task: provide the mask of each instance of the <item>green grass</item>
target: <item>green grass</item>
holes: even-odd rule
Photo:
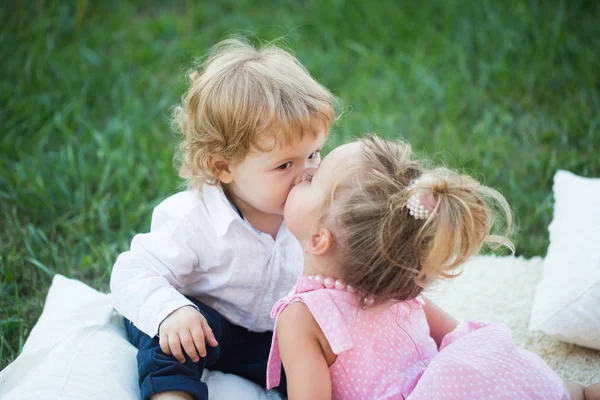
[[[151,210],[162,199],[177,190],[180,183],[171,162],[177,140],[169,126],[169,108],[178,101],[185,88],[184,70],[216,41],[234,33],[252,33],[267,41],[283,36],[312,74],[344,101],[346,113],[333,129],[329,148],[370,130],[392,139],[401,135],[411,141],[420,154],[434,154],[451,166],[469,171],[506,194],[516,214],[519,230],[515,238],[518,253],[526,256],[545,255],[547,244],[547,227],[552,215],[551,179],[557,169],[567,169],[584,176],[600,176],[600,47],[600,7],[595,1],[432,1],[428,2],[288,1],[159,2],[143,7],[116,1],[50,1],[4,1],[0,7],[0,71],[3,79],[0,88],[0,370],[16,357],[40,313],[53,274],[58,273],[81,280],[106,292],[111,268],[118,253],[126,249],[134,232],[148,230]]]

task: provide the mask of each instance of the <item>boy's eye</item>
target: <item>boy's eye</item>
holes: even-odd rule
[[[277,167],[277,169],[284,170],[285,170],[291,167],[292,163],[291,162],[287,162]]]
[[[305,181],[310,182],[308,183],[312,182],[313,176],[313,174],[307,174],[305,177]]]
[[[317,157],[320,153],[320,150],[318,150],[316,151],[309,156],[308,159],[313,159]]]

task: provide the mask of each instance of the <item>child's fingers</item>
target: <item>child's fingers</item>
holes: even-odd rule
[[[185,363],[185,358],[182,351],[181,344],[178,333],[174,333],[170,335],[169,334],[168,342],[169,340],[169,345],[172,355],[181,363]]]
[[[180,335],[180,340],[184,350],[193,362],[198,362],[199,358],[194,341],[192,337],[189,332],[185,332]]]
[[[206,341],[210,346],[214,347],[218,346],[218,343],[211,328],[210,327],[207,321],[204,319],[202,322],[202,326],[206,340]]]
[[[168,339],[168,335],[164,334],[164,335],[159,336],[159,341],[160,347],[163,352],[164,353],[168,355],[172,355],[169,345]]]
[[[191,331],[193,341],[196,348],[200,357],[206,357],[206,352],[204,338],[204,333],[202,329],[198,329],[196,328]]]

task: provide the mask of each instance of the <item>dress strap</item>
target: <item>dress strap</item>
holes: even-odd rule
[[[272,310],[271,316],[276,319],[275,326],[277,325],[279,315],[291,304],[298,301],[302,301],[306,305],[320,327],[329,343],[333,352],[337,355],[354,347],[354,343],[342,311],[338,306],[331,296],[354,296],[346,292],[322,289],[309,292],[297,293],[293,292],[288,295],[277,302]],[[271,348],[267,365],[267,389],[277,387],[280,383],[282,361],[278,344],[277,332],[275,328],[273,334]],[[359,312],[355,306],[349,308],[347,312]]]
[[[292,303],[297,299],[297,294],[294,290],[286,296],[276,302],[271,311],[271,318],[275,318],[275,323],[273,332],[270,352],[267,365],[267,389],[270,389],[279,386],[281,375],[281,368],[282,362],[279,349],[276,326],[277,326],[279,315]]]
[[[332,296],[352,296],[353,300],[357,297],[348,293],[331,290],[319,290],[312,292],[304,293],[300,295],[303,301],[307,306],[321,329],[330,345],[333,352],[337,355],[354,347],[354,343],[349,328],[348,330],[347,321],[344,317],[339,305],[333,300]],[[360,312],[355,306],[350,308],[347,312]]]

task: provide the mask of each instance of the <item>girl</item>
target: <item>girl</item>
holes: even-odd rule
[[[584,399],[584,389],[579,385],[567,386],[539,357],[514,345],[509,330],[502,325],[471,322],[463,323],[436,343],[433,333],[439,331],[439,311],[420,296],[423,289],[439,278],[452,276],[452,271],[488,243],[513,247],[508,239],[510,212],[506,200],[496,191],[447,169],[427,169],[412,158],[409,144],[388,142],[373,137],[339,147],[324,159],[320,168],[307,170],[301,183],[291,190],[283,214],[290,230],[303,246],[305,257],[304,270],[291,293],[274,305],[272,316],[276,318],[276,333],[273,338],[267,376],[268,387],[277,386],[282,361],[285,368],[290,399],[468,399],[483,398],[506,399]],[[494,209],[500,210],[508,222],[505,236],[491,235]],[[586,389],[590,399],[597,386]]]

